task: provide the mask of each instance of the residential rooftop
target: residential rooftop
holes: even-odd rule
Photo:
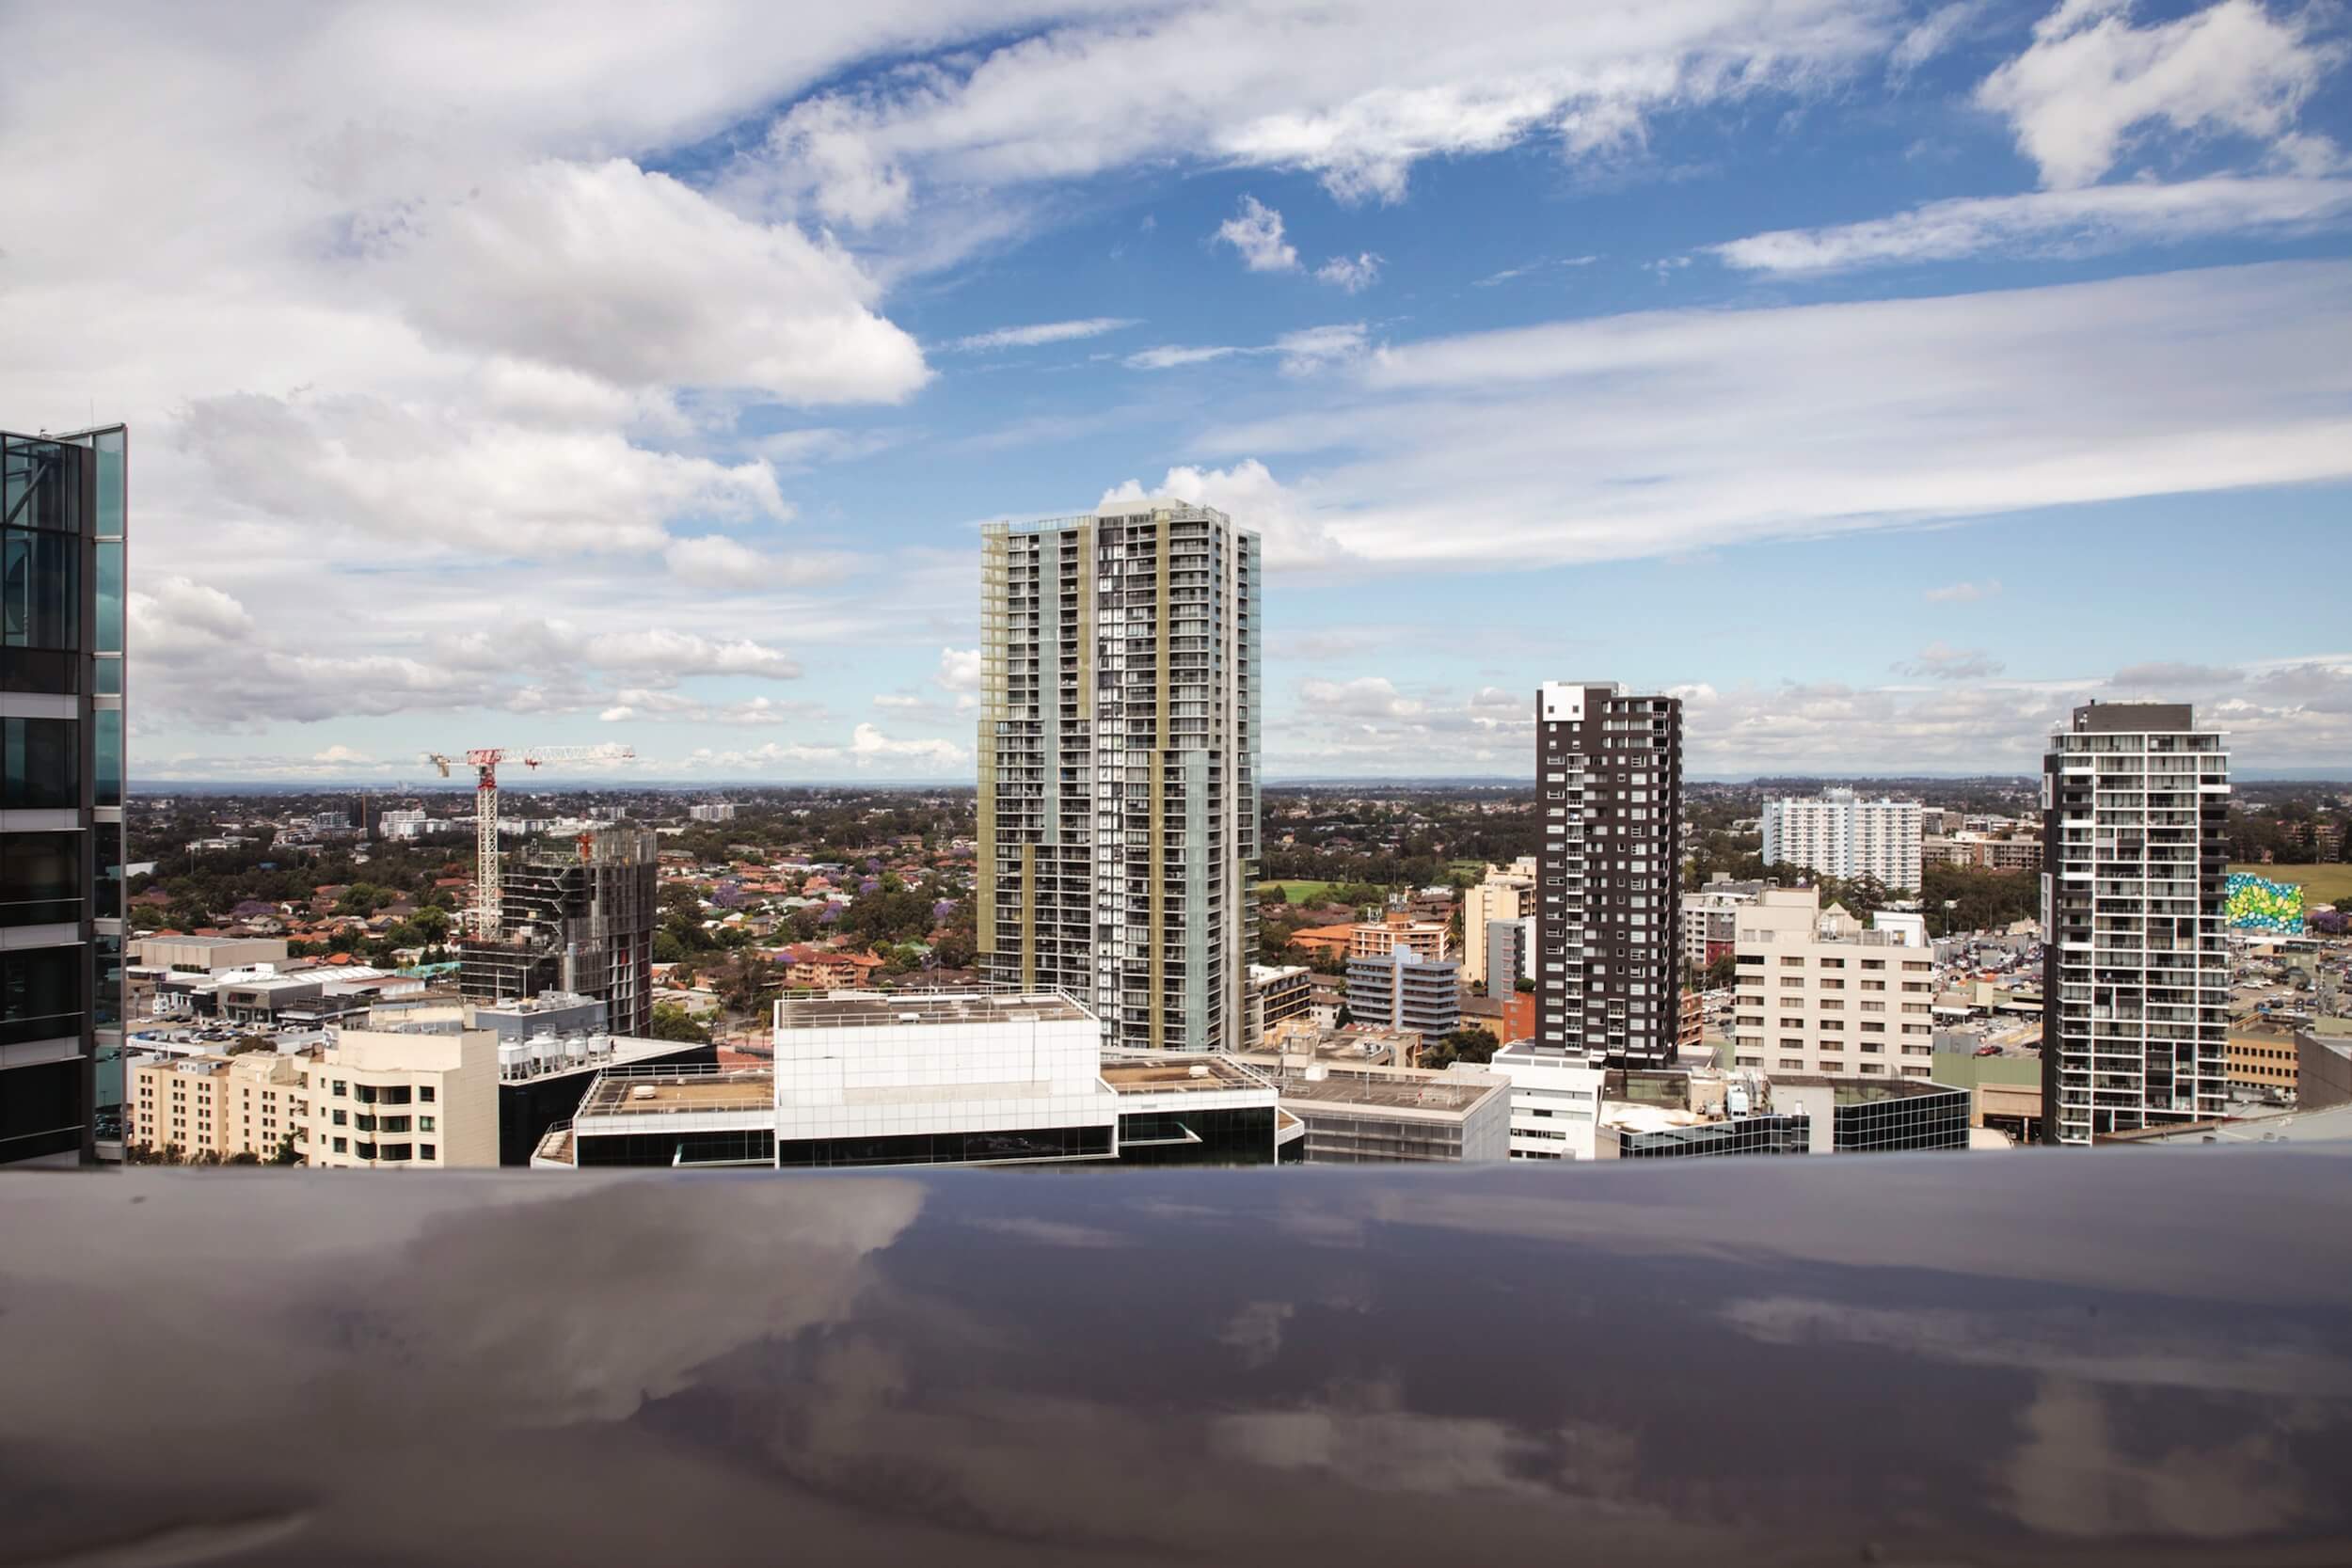
[[[1099,1074],[1116,1091],[1122,1094],[1217,1091],[1244,1088],[1264,1089],[1272,1083],[1224,1055],[1197,1053],[1165,1053],[1154,1055],[1105,1058]]]

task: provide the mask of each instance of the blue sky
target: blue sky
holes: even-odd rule
[[[627,740],[644,777],[764,780],[970,777],[978,523],[1166,493],[1219,505],[1267,538],[1269,774],[1517,774],[1538,680],[1609,677],[1685,695],[1694,772],[2026,770],[2053,718],[2088,697],[2186,696],[2233,732],[2241,767],[2352,772],[2352,627],[2337,583],[2352,495],[2352,31],[2329,5],[1694,0],[1654,6],[890,3],[831,18],[685,3],[652,35],[627,6],[309,8],[228,22],[151,7],[100,62],[54,10],[0,21],[0,47],[30,66],[0,104],[10,227],[0,266],[0,423],[134,422],[134,772],[146,779],[401,779],[428,747]]]

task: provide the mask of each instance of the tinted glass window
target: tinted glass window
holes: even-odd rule
[[[70,650],[77,646],[81,542],[73,536],[11,528],[0,531],[0,645]]]
[[[98,806],[120,806],[123,800],[122,713],[117,709],[97,711],[93,716],[94,733],[94,780],[93,803]]]
[[[0,809],[71,809],[80,806],[78,733],[72,720],[0,718]]]
[[[68,832],[0,832],[0,926],[19,926],[79,920],[81,913],[79,833]]]
[[[0,1044],[79,1035],[83,1026],[82,990],[86,954],[82,946],[72,946],[0,952]]]

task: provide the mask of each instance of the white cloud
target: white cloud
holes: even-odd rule
[[[675,538],[664,548],[663,557],[672,574],[683,582],[708,589],[755,594],[771,591],[782,586],[829,582],[852,574],[865,563],[862,557],[844,551],[806,551],[782,555],[760,551],[726,535]]]
[[[1524,568],[1587,561],[1678,555],[1725,545],[2136,497],[2352,477],[2352,363],[2337,348],[2352,337],[2352,274],[2337,264],[2278,263],[1984,293],[1752,309],[1645,312],[1382,346],[1302,411],[1206,432],[1195,445],[1234,458],[1314,460],[1255,498],[1331,546],[1326,566]]]
[[[785,403],[896,402],[921,387],[929,373],[914,339],[871,310],[875,288],[847,255],[789,225],[748,222],[675,180],[617,159],[591,166],[545,159],[435,208],[401,208],[396,230],[378,243],[378,269],[402,297],[405,313],[430,336],[458,346],[569,368],[623,387],[684,385],[750,388]]]
[[[1208,506],[1227,513],[1237,525],[1260,532],[1263,558],[1269,570],[1284,571],[1336,562],[1341,549],[1322,524],[1309,519],[1310,503],[1280,483],[1263,463],[1249,459],[1224,469],[1181,467],[1169,468],[1161,483],[1148,491],[1139,480],[1131,480],[1104,493],[1096,510],[1107,512],[1158,500],[1177,500]]]
[[[665,520],[680,512],[780,517],[787,513],[773,472],[763,461],[734,465],[637,447],[615,430],[558,430],[481,421],[446,398],[400,403],[373,396],[276,398],[253,392],[192,399],[177,420],[176,441],[205,468],[219,491],[249,510],[313,529],[351,529],[390,539],[498,556],[567,555],[581,551],[653,549],[665,544]]]
[[[1284,221],[1279,212],[1263,204],[1255,197],[1245,195],[1235,216],[1225,221],[1216,232],[1216,240],[1231,245],[1241,256],[1248,269],[1254,272],[1295,270],[1299,264],[1296,249],[1284,240]]]
[[[883,693],[875,695],[872,700],[875,706],[893,710],[918,710],[928,705],[925,699],[915,695],[900,693]]]
[[[1279,368],[1285,374],[1302,374],[1359,355],[1367,345],[1366,326],[1361,323],[1329,325],[1286,332],[1269,343],[1255,345],[1164,345],[1130,354],[1120,362],[1129,369],[1151,371],[1173,369],[1240,356],[1279,356]]]
[[[1944,680],[1980,680],[2002,673],[2007,666],[1984,649],[1958,649],[1938,640],[1922,650],[1915,658],[1895,662],[1890,668],[1894,673]]]
[[[2131,25],[2132,0],[2063,0],[2035,26],[2031,46],[1990,75],[1978,89],[1977,102],[2009,119],[2021,150],[2039,166],[2043,184],[2057,189],[2086,185],[2100,179],[2124,155],[2136,134],[2159,121],[2179,134],[2230,133],[2269,145],[2291,133],[2303,104],[2342,53],[2311,38],[2312,12],[2275,15],[2255,0],[2226,0],[2184,18],[2141,28]]]
[[[688,755],[686,765],[694,771],[736,777],[768,776],[786,771],[804,777],[843,768],[886,776],[952,775],[970,767],[970,752],[945,739],[915,740],[891,737],[870,723],[858,723],[846,744],[791,744],[771,742],[751,750],[697,749]]]
[[[1996,578],[1980,580],[1964,580],[1924,590],[1923,597],[1931,602],[1969,603],[1996,596],[2002,593],[2002,584]]]
[[[1333,257],[1316,269],[1314,276],[1317,281],[1337,287],[1351,294],[1359,293],[1377,280],[1383,259],[1375,253],[1363,252],[1353,258],[1343,256]]]
[[[1948,48],[1987,8],[1987,0],[1954,0],[1938,8],[1903,34],[1889,54],[1889,75],[1892,82],[1900,84],[1925,63]]]
[[[1163,345],[1126,356],[1122,362],[1127,368],[1142,370],[1160,370],[1176,368],[1263,351],[1232,346],[1202,346]]]
[[[793,105],[762,152],[785,190],[803,193],[832,221],[895,220],[931,192],[1011,187],[1168,159],[1311,171],[1341,199],[1400,199],[1413,166],[1425,159],[1490,152],[1548,134],[1569,158],[1592,158],[1640,142],[1648,115],[1773,93],[1821,91],[1893,43],[1894,12],[1867,0],[1706,0],[1596,13],[1539,0],[1468,0],[1444,8],[1356,4],[1309,8],[1201,0],[1185,6],[1127,5]]]
[[[948,346],[959,351],[973,352],[1008,348],[1029,347],[1092,338],[1140,325],[1136,318],[1093,317],[1000,328],[956,339]]]
[[[1401,695],[1387,677],[1364,676],[1343,681],[1308,679],[1299,686],[1300,700],[1328,715],[1369,718],[1412,718],[1423,712],[1422,703]]]
[[[1708,247],[1732,267],[1782,274],[1824,273],[1870,265],[1948,260],[1979,254],[2077,256],[2212,237],[2289,237],[2352,222],[2352,179],[2217,176],[2174,183],[2139,182],[1936,201],[1897,215],[1824,228],[1771,231]]]
[[[1355,357],[1363,352],[1367,342],[1364,323],[1328,325],[1282,334],[1270,348],[1280,356],[1280,368],[1286,374],[1302,374]]]
[[[942,649],[935,681],[942,687],[955,692],[976,692],[979,688],[982,675],[982,652],[977,648],[965,650],[949,647]]]

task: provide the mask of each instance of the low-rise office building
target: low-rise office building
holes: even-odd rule
[[[1582,1050],[1568,1051],[1525,1039],[1504,1045],[1490,1060],[1487,1070],[1510,1082],[1509,1158],[1524,1160],[1593,1160],[1607,1069],[1590,1062]]]
[[[1092,1012],[1061,993],[993,994],[905,992],[786,1000],[777,1006],[773,1069],[619,1065],[597,1074],[570,1121],[543,1136],[531,1164],[543,1166],[850,1168],[1120,1162],[1152,1164],[1271,1164],[1285,1134],[1272,1081],[1224,1053],[1117,1051],[1105,1058]]]
[[[1915,1079],[1875,1080],[1841,1079],[1783,1073],[1770,1080],[1771,1105],[1776,1113],[1801,1115],[1807,1122],[1806,1149],[1816,1153],[1913,1152],[1963,1150],[1970,1147],[1971,1096],[1969,1089]]]
[[[172,935],[142,937],[130,943],[130,964],[137,969],[148,969],[172,974],[216,977],[234,970],[268,965],[280,970],[288,963],[288,942],[282,938]]]
[[[2299,1107],[2308,1110],[2320,1110],[2352,1102],[2352,1019],[2320,1017],[2296,1034],[2297,1065],[2296,1086]]]
[[[1279,1077],[1280,1108],[1304,1125],[1303,1134],[1283,1146],[1282,1160],[1306,1164],[1487,1163],[1509,1158],[1512,1084],[1502,1075],[1458,1066],[1442,1072],[1398,1069],[1346,1069],[1316,1063]]]

